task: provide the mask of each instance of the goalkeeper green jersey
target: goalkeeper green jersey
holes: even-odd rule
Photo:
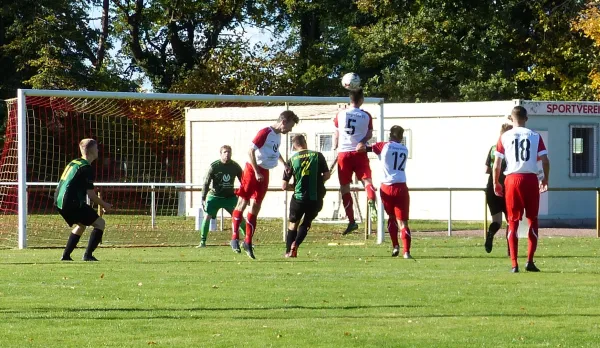
[[[294,198],[297,200],[308,200],[315,201],[321,199],[325,196],[325,188],[322,174],[329,171],[326,161],[323,155],[319,152],[308,150],[304,150],[296,153],[289,159],[288,164],[292,170],[292,173],[288,175],[284,174],[284,180],[289,181],[293,175],[294,179]]]
[[[60,209],[78,208],[86,204],[87,190],[94,189],[94,183],[93,185],[94,175],[90,163],[81,157],[72,161],[67,165],[62,174],[57,188],[55,192],[54,203]]]
[[[218,160],[212,163],[206,176],[203,188],[203,200],[206,200],[207,194],[211,194],[213,196],[223,198],[229,198],[235,196],[234,189],[234,184],[236,176],[241,182],[242,169],[235,161],[231,160],[225,163]],[[211,181],[212,183],[212,187],[210,187]]]

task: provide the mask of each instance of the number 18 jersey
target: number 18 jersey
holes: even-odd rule
[[[353,108],[341,111],[335,116],[334,123],[339,135],[338,146],[338,152],[348,152],[355,151],[358,143],[366,137],[368,131],[373,129],[371,115],[367,112],[358,108]]]
[[[544,143],[539,133],[523,127],[516,127],[502,134],[497,144],[495,155],[500,158],[504,158],[506,162],[506,168],[505,175],[516,173],[529,173],[538,174],[537,160],[539,156],[547,155],[547,151]]]
[[[401,143],[391,141],[389,142],[378,142],[372,145],[372,151],[377,154],[382,165],[382,174],[381,183],[388,185],[399,183],[406,183],[405,167],[408,156],[408,149]]]

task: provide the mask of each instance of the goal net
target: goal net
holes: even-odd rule
[[[71,230],[53,208],[54,191],[64,168],[71,160],[80,157],[78,143],[83,138],[95,138],[99,145],[99,157],[92,165],[97,193],[106,201],[113,204],[113,210],[103,215],[107,223],[103,246],[132,246],[193,245],[199,243],[199,233],[196,229],[196,216],[201,208],[202,184],[211,163],[218,159],[221,145],[230,145],[233,149],[232,159],[244,167],[250,142],[259,129],[272,125],[282,110],[290,109],[300,117],[300,122],[290,134],[282,136],[281,152],[285,159],[292,154],[290,139],[295,133],[305,134],[309,149],[322,151],[330,165],[334,161],[332,119],[340,109],[347,106],[347,97],[276,97],[157,94],[21,90],[21,98],[8,100],[8,117],[4,145],[0,159],[0,247],[63,247]],[[255,243],[281,242],[287,213],[287,201],[292,196],[280,190],[283,170],[280,166],[271,172],[268,192],[260,212]],[[346,223],[336,174],[326,185],[330,188],[323,209],[316,222],[324,223],[323,228],[314,228],[310,238],[327,238],[343,229],[330,223]],[[231,227],[228,212],[218,213],[208,240],[209,244],[224,244],[230,239]],[[382,99],[367,98],[363,107],[377,119],[381,115]],[[355,193],[357,216],[366,218],[366,197],[358,185]]]

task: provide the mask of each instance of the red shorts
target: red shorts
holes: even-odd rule
[[[509,174],[505,180],[505,197],[508,221],[518,221],[522,220],[524,211],[527,218],[537,218],[539,210],[539,203],[540,199],[539,186],[537,174]]]
[[[390,218],[394,217],[399,220],[404,221],[409,220],[409,210],[410,200],[409,191],[406,183],[398,183],[390,185],[382,184],[380,187],[380,194],[384,209]]]
[[[253,199],[259,204],[262,202],[266,194],[268,188],[269,178],[269,170],[263,168],[259,166],[258,168],[260,172],[263,176],[263,180],[259,183],[256,179],[255,173],[250,163],[246,163],[242,176],[241,185],[240,189],[236,192],[237,196],[247,200]]]
[[[337,168],[339,181],[340,185],[346,185],[351,183],[354,172],[359,180],[371,179],[371,171],[368,156],[366,152],[359,152],[353,151],[351,152],[342,152],[338,154]]]

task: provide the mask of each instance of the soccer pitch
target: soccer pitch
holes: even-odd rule
[[[316,346],[389,347],[491,347],[517,346],[540,347],[594,347],[600,342],[598,295],[600,261],[598,255],[600,240],[589,238],[541,238],[536,263],[543,272],[511,274],[504,240],[497,241],[491,254],[484,253],[482,238],[417,237],[413,239],[413,261],[390,257],[390,244],[378,246],[370,240],[361,246],[329,246],[325,243],[308,243],[300,248],[298,259],[284,259],[282,246],[260,244],[256,249],[257,260],[252,261],[243,254],[235,254],[227,247],[190,248],[101,248],[96,253],[100,263],[59,263],[61,249],[0,250],[0,347],[98,347],[193,346],[312,347]],[[521,262],[523,266],[527,240],[520,240]],[[72,254],[77,261],[84,251],[80,248]]]

